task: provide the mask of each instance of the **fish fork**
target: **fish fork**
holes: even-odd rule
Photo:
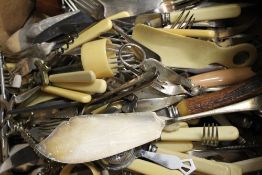
[[[184,9],[173,24],[172,24],[170,28],[183,29],[190,29],[192,26],[195,20],[194,15],[190,13],[192,12],[188,11],[187,12],[184,10],[186,9]],[[186,14],[184,13],[186,12]]]
[[[205,123],[203,129],[203,135],[201,141],[202,139],[202,145],[207,146],[214,147],[218,146],[219,142],[218,130],[218,126],[213,123],[211,124],[213,125],[208,124],[207,128]]]

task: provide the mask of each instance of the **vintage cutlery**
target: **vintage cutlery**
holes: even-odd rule
[[[155,52],[161,57],[161,61],[164,65],[172,67],[187,68],[203,68],[212,63],[217,63],[229,67],[241,67],[248,66],[254,63],[256,58],[257,54],[256,48],[251,44],[246,43],[233,46],[225,48],[220,47],[213,43],[206,41],[190,38],[172,34],[144,25],[136,25],[133,31],[132,38]],[[174,58],[174,52],[176,56]]]

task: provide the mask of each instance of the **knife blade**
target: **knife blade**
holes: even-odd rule
[[[135,109],[135,112],[151,112],[159,110],[165,108],[181,101],[185,96],[186,95],[179,95],[175,96],[163,97],[155,98],[141,99],[137,101],[137,105]]]

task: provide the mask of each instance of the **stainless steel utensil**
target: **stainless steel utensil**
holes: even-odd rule
[[[217,124],[215,127],[214,122],[212,125],[208,124],[207,128],[205,123],[203,129],[202,144],[203,145],[208,146],[215,147],[219,144],[218,137],[219,139],[218,132],[218,128]]]
[[[152,152],[141,149],[131,149],[133,150],[126,151],[122,153],[103,159],[99,162],[102,166],[110,170],[117,170],[122,169],[126,167],[134,161],[134,159],[139,158],[143,158],[149,160],[166,168],[173,170],[179,170],[182,174],[186,175],[190,174],[196,170],[196,168],[192,160],[193,159],[186,159],[182,160],[178,157],[173,155],[156,153],[157,152]]]

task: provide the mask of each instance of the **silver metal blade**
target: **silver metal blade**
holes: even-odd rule
[[[144,99],[138,100],[136,109],[134,110],[137,112],[150,112],[156,111],[162,109],[179,102],[180,101],[186,96],[183,95],[179,95],[175,96],[165,97],[158,98],[154,98]]]

